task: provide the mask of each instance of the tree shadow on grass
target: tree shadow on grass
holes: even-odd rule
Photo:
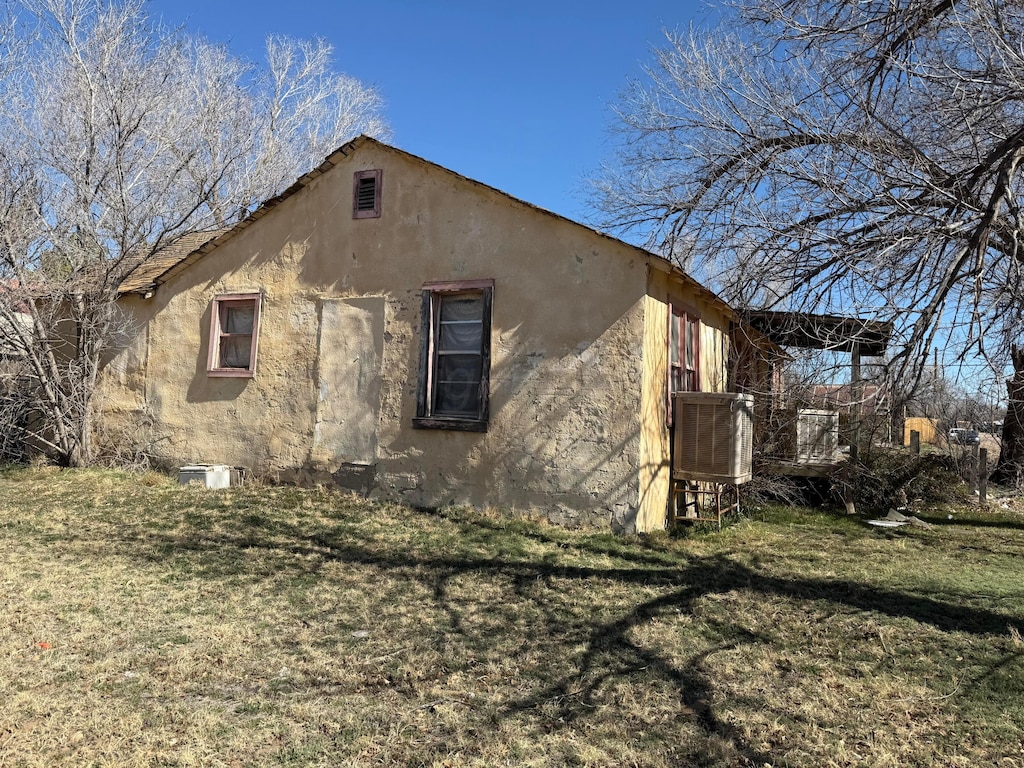
[[[314,531],[263,514],[248,513],[232,520],[219,516],[217,529],[141,531],[121,542],[124,550],[146,561],[166,563],[177,558],[188,559],[193,576],[208,579],[316,577],[327,563],[365,568],[367,579],[393,579],[432,599],[421,611],[443,617],[439,628],[424,629],[440,645],[456,644],[463,658],[453,658],[452,664],[504,655],[514,646],[539,661],[527,690],[507,697],[491,716],[522,719],[547,733],[592,717],[609,684],[662,685],[673,691],[680,719],[707,739],[728,745],[733,765],[764,765],[774,758],[752,743],[715,707],[716,677],[712,655],[744,646],[774,643],[772,636],[734,624],[715,627],[704,648],[687,649],[645,645],[637,640],[637,633],[662,618],[695,617],[704,598],[736,592],[751,594],[760,600],[783,599],[832,611],[847,609],[911,620],[941,631],[1000,636],[1021,617],[850,580],[776,575],[739,563],[725,555],[705,556],[626,552],[599,539],[574,537],[564,549],[562,538],[536,529],[511,532],[494,522],[457,519],[458,526],[476,526],[480,535],[464,542],[441,539],[408,547],[365,540],[356,525],[343,520]],[[523,536],[552,549],[555,561],[533,554],[495,554],[508,536]],[[470,588],[478,584],[496,585],[502,598],[482,607]],[[604,607],[586,600],[610,587],[619,602]],[[529,633],[514,638],[515,626],[501,626],[509,618],[529,623]],[[575,557],[601,557],[602,566],[570,562]],[[686,758],[700,764],[699,755],[691,749]],[[481,609],[489,624],[481,625]]]
[[[972,510],[970,516],[959,514],[951,518],[945,515],[930,515],[926,513],[920,513],[916,515],[921,520],[937,527],[969,527],[1003,529],[1011,531],[1024,531],[1024,521],[1002,517],[985,517],[983,512]]]
[[[579,550],[587,555],[604,555],[643,566],[670,566],[676,555],[669,553],[662,553],[648,549],[642,539],[630,539],[611,533],[586,536],[575,535],[567,530],[528,524],[518,526],[512,525],[515,535],[540,543],[564,549]],[[442,519],[457,524],[465,524],[475,529],[488,531],[497,539],[508,537],[510,530],[509,520],[494,521],[478,516],[467,518],[460,508],[422,509],[416,510],[426,516]]]

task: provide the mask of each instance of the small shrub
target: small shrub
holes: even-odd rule
[[[157,441],[154,435],[152,418],[147,415],[137,415],[121,419],[111,418],[101,420],[94,430],[93,437],[96,449],[95,463],[106,468],[143,472],[153,467],[154,446]]]
[[[949,455],[937,454],[925,454],[918,456],[899,450],[874,450],[864,454],[860,462],[853,471],[851,481],[858,510],[872,513],[883,512],[918,499],[925,503],[941,503],[962,500],[966,497],[966,487],[961,478],[956,460]]]
[[[838,476],[790,476],[771,474],[763,471],[755,473],[751,482],[743,485],[742,490],[744,508],[749,511],[760,512],[770,507],[783,506],[793,508],[830,508],[842,503],[844,497],[843,488]]]

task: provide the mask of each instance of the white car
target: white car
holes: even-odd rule
[[[949,435],[948,439],[951,444],[969,445],[976,445],[980,443],[980,438],[978,432],[972,429],[956,428],[949,429]]]

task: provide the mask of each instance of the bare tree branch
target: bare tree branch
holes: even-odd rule
[[[619,103],[621,151],[596,188],[604,225],[644,237],[646,243],[712,282],[728,298],[740,304],[862,316],[893,322],[899,344],[890,362],[915,381],[941,328],[961,354],[981,349],[999,368],[1020,341],[1021,293],[1021,158],[1024,151],[1024,3],[1019,0],[866,0],[739,0],[717,30],[669,34],[646,81],[635,83]]]
[[[93,425],[97,380],[102,362],[127,329],[116,304],[118,285],[141,262],[183,238],[231,224],[358,132],[387,133],[377,92],[333,71],[331,47],[323,41],[268,40],[266,66],[240,60],[219,45],[163,27],[146,17],[144,0],[24,0],[7,5],[0,23],[0,178],[0,345],[19,374],[6,377],[2,395],[29,407],[31,422],[20,427],[37,445],[69,465],[94,458]]]

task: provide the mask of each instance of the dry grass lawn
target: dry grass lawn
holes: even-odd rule
[[[1024,512],[968,509],[933,511],[934,529],[877,530],[848,517],[812,511],[767,510],[723,531],[682,538],[621,539],[455,510],[420,512],[319,490],[255,487],[216,491],[179,487],[163,476],[31,468],[0,472],[0,766],[424,765],[429,766],[978,766],[1024,768]]]

